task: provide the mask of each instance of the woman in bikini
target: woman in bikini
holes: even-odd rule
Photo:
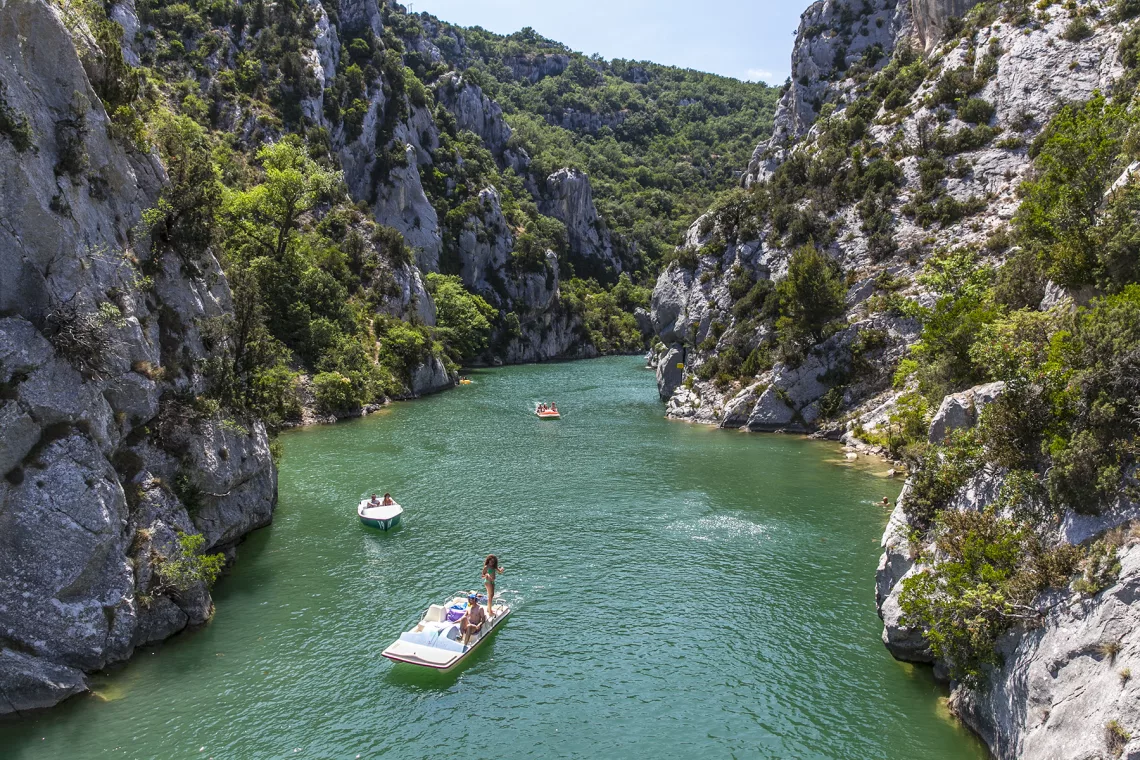
[[[493,601],[495,590],[496,576],[503,573],[503,569],[499,565],[497,557],[492,553],[486,557],[482,571],[482,578],[487,594],[488,603],[487,608],[488,616],[493,616]]]

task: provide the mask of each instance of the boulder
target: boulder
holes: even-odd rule
[[[928,439],[933,443],[943,442],[949,433],[955,430],[970,428],[977,424],[981,410],[999,396],[1004,389],[1004,383],[999,381],[973,387],[962,392],[945,396],[931,422]]]
[[[678,343],[671,347],[657,363],[656,375],[659,394],[662,400],[668,400],[683,380],[686,353],[686,349]]]
[[[82,670],[57,664],[20,652],[0,647],[0,714],[27,711],[51,706],[71,696],[87,690],[86,678]]]
[[[411,374],[410,391],[414,397],[434,393],[455,386],[456,377],[447,371],[442,361],[438,356],[433,355],[414,369]]]
[[[792,424],[795,417],[795,412],[781,396],[777,387],[769,386],[760,395],[747,419],[746,427],[753,431],[773,431],[786,429]]]

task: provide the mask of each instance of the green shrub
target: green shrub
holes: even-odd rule
[[[1118,548],[1116,543],[1109,540],[1101,539],[1090,546],[1082,563],[1081,574],[1073,583],[1073,587],[1077,592],[1087,596],[1092,596],[1112,585],[1118,577],[1122,567],[1118,557]]]
[[[787,355],[799,353],[824,338],[834,322],[844,313],[846,290],[838,265],[813,245],[804,245],[794,251],[789,262],[787,275],[775,285],[775,293],[779,303],[779,317],[776,322],[780,344]]]
[[[1118,21],[1125,21],[1133,18],[1140,14],[1140,0],[1117,0],[1115,6],[1115,15]]]
[[[1034,176],[1021,185],[1023,200],[1013,219],[1018,242],[1042,258],[1048,278],[1067,286],[1078,286],[1095,282],[1102,245],[1099,233],[1104,189],[1113,178],[1123,136],[1132,119],[1124,105],[1109,102],[1098,93],[1085,104],[1063,106],[1031,148],[1031,155],[1035,155]]]
[[[33,136],[27,118],[9,105],[7,101],[4,82],[0,82],[0,135],[6,136],[10,140],[17,151],[22,152],[30,149],[33,145]]]
[[[1070,21],[1060,36],[1066,40],[1074,43],[1082,41],[1092,36],[1094,32],[1092,28],[1084,18],[1078,16]]]
[[[949,663],[952,677],[975,685],[985,664],[998,664],[995,642],[1006,631],[1018,624],[1037,622],[1044,612],[1031,606],[1035,597],[1045,588],[1064,584],[1075,568],[1081,550],[1070,546],[1051,548],[1026,526],[1011,520],[996,517],[992,512],[948,511],[941,515],[935,528],[935,543],[941,560],[933,567],[904,580],[900,601],[904,624],[920,627],[935,656]]]
[[[155,571],[162,582],[159,591],[188,591],[200,583],[211,586],[224,568],[225,559],[222,553],[208,555],[200,554],[206,538],[201,534],[187,534],[180,532],[177,535],[177,545],[171,555],[160,560]]]
[[[326,413],[334,413],[346,411],[359,406],[351,380],[340,372],[322,372],[312,377],[312,385],[313,393],[319,409]]]
[[[912,490],[902,506],[910,524],[920,531],[925,531],[932,525],[937,515],[949,505],[961,487],[976,473],[983,463],[976,431],[953,431],[944,445],[939,448],[917,443],[906,452],[912,463]]]
[[[987,101],[981,98],[972,97],[965,101],[959,105],[957,113],[959,119],[966,122],[974,124],[986,124],[993,118],[995,111],[995,107]]]

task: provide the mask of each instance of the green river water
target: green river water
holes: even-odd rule
[[[7,758],[451,758],[885,758],[939,760],[985,757],[979,744],[949,718],[929,672],[893,661],[881,644],[872,588],[885,512],[873,502],[897,494],[898,484],[875,475],[875,467],[846,465],[836,446],[787,436],[749,435],[664,420],[652,375],[637,358],[621,357],[585,362],[507,368],[476,373],[475,384],[423,400],[397,405],[367,419],[286,433],[275,522],[243,543],[234,570],[215,586],[216,617],[209,625],[137,654],[126,666],[94,679],[95,693],[27,718],[0,722],[0,756]],[[386,661],[379,653],[433,601],[478,583],[482,557],[493,550],[506,568],[499,591],[516,606],[509,621],[455,673],[440,674]],[[359,525],[353,509],[362,494],[390,490],[405,507],[405,525],[387,535]],[[551,399],[564,411],[561,422],[540,421],[531,414],[535,401]]]

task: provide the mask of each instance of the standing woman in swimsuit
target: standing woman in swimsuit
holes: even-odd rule
[[[486,556],[482,572],[482,577],[487,594],[488,601],[487,608],[488,616],[493,616],[493,601],[495,590],[496,576],[503,573],[503,569],[499,565],[497,557],[493,554]]]

